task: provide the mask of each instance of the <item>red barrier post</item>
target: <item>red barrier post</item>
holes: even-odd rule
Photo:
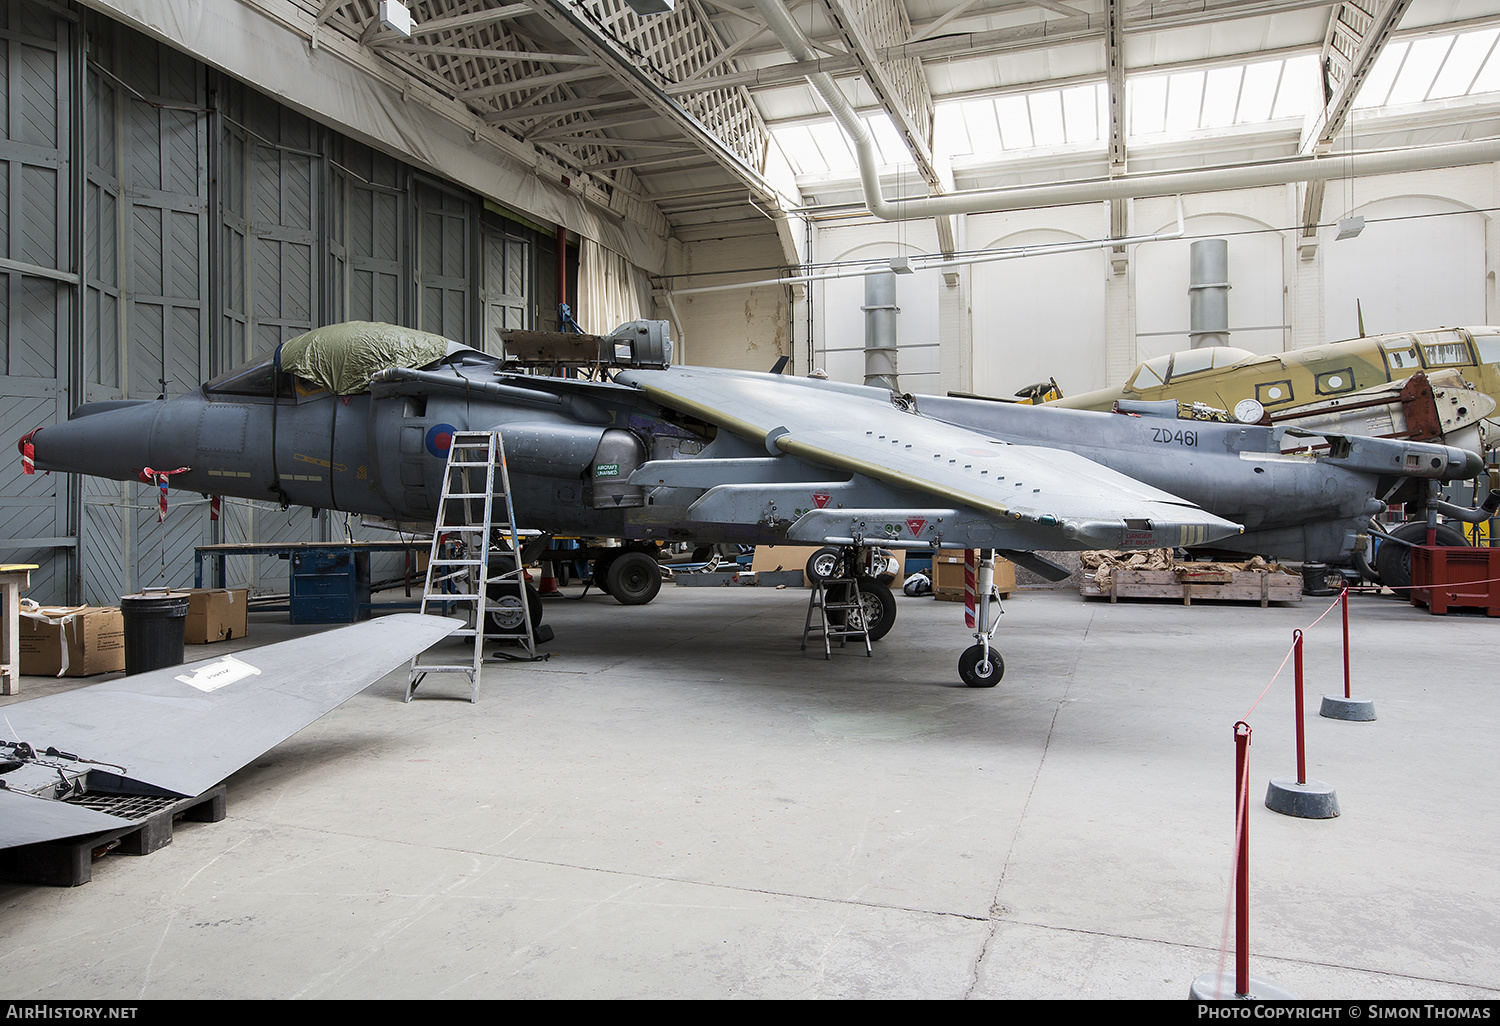
[[[1343,639],[1344,673],[1345,696],[1346,700],[1351,698],[1350,645],[1349,628],[1349,615],[1348,602],[1349,590],[1346,584],[1341,594]]]
[[[1305,785],[1307,781],[1305,765],[1304,709],[1303,642],[1303,634],[1301,630],[1294,630],[1295,698],[1295,719],[1298,784]]]
[[[1236,743],[1236,831],[1238,839],[1236,894],[1236,996],[1245,997],[1250,994],[1248,923],[1249,917],[1248,820],[1249,798],[1248,763],[1248,747],[1250,743],[1251,729],[1247,722],[1239,721],[1234,728]]]

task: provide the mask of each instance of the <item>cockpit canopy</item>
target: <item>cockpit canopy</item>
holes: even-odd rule
[[[353,321],[320,327],[286,341],[275,351],[218,376],[203,387],[209,395],[304,398],[329,392],[345,396],[368,391],[371,376],[377,371],[391,367],[422,368],[452,356],[475,352],[468,347],[431,333],[384,323]]]
[[[1254,353],[1234,347],[1221,346],[1203,348],[1158,356],[1141,364],[1128,386],[1136,390],[1158,387],[1167,383],[1211,370],[1219,370],[1258,358]]]

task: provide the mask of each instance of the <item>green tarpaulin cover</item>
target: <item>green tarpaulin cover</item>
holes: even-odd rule
[[[367,391],[372,373],[390,367],[418,368],[439,360],[447,354],[451,342],[441,336],[417,330],[379,322],[350,321],[317,328],[286,341],[281,348],[281,368],[341,395],[349,395]]]

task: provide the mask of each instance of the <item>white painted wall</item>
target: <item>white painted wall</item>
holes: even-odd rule
[[[1392,331],[1482,323],[1485,316],[1485,274],[1473,272],[1485,268],[1485,233],[1488,216],[1465,208],[1451,200],[1425,196],[1399,196],[1358,205],[1352,212],[1366,218],[1366,226],[1357,237],[1336,241],[1336,227],[1320,231],[1325,280],[1325,322],[1331,340],[1358,336],[1358,311],[1362,309],[1366,332],[1374,334]],[[1410,217],[1446,211],[1450,216]]]
[[[1102,388],[1106,383],[1104,352],[1106,255],[1103,251],[1080,251],[1008,260],[973,266],[973,311],[975,323],[974,392],[1010,398],[1019,388],[1055,377],[1066,394]],[[1012,248],[1081,241],[1074,234],[1047,230],[1029,230],[996,240],[993,248]]]
[[[1186,238],[1141,244],[1136,250],[1135,284],[1137,361],[1190,348],[1190,263],[1192,243],[1203,238],[1224,238],[1229,248],[1229,345],[1262,354],[1284,351],[1288,328],[1284,312],[1284,273],[1285,243],[1281,235],[1263,232],[1272,225],[1238,214],[1216,213],[1185,217]]]
[[[791,354],[793,344],[788,291],[784,286],[764,286],[752,289],[673,296],[672,303],[682,323],[674,326],[674,339],[679,343],[674,359],[677,363],[751,370],[770,370],[779,356]],[[684,246],[674,256],[679,262],[675,270],[695,277],[675,279],[682,288],[739,280],[762,280],[776,277],[774,272],[742,270],[746,268],[775,268],[782,263],[781,249],[773,236]],[[656,316],[666,318],[672,313],[663,298],[658,301]],[[720,270],[733,273],[720,277],[699,275]]]
[[[1353,187],[1330,182],[1322,220],[1332,221],[1351,211],[1365,215],[1369,226],[1358,239],[1333,242],[1333,228],[1323,229],[1316,247],[1299,246],[1304,186],[1288,185],[1183,198],[1187,237],[1136,245],[1117,269],[1105,250],[963,266],[953,287],[934,271],[900,278],[902,387],[910,391],[969,391],[1007,397],[1024,385],[1055,376],[1068,394],[1121,383],[1144,358],[1189,347],[1189,259],[1192,240],[1208,236],[1230,240],[1230,344],[1259,353],[1278,352],[1356,335],[1354,296],[1362,298],[1369,332],[1494,322],[1500,315],[1495,273],[1500,260],[1500,230],[1488,210],[1500,205],[1496,165],[1360,179]],[[971,215],[959,219],[960,249],[972,250],[1102,239],[1108,234],[1108,205],[1101,203],[1043,210]],[[863,285],[855,279],[813,286],[813,357],[839,380],[862,381]],[[887,260],[894,255],[935,250],[931,223],[891,224],[868,222],[817,227],[811,249],[813,261]],[[1144,236],[1174,229],[1177,201],[1169,196],[1130,202],[1130,234]],[[797,329],[800,337],[807,308],[799,305]]]
[[[850,263],[847,276],[813,283],[808,287],[812,298],[814,332],[813,363],[835,380],[859,383],[864,382],[865,286],[862,270],[866,263],[888,267],[891,257],[930,253],[936,250],[936,235],[931,221],[900,225],[870,224],[815,236],[813,260],[822,263]],[[943,320],[965,315],[943,299],[952,289],[937,270],[897,275],[897,303],[898,381],[903,392],[938,394],[952,386],[945,385],[941,364],[944,332]]]

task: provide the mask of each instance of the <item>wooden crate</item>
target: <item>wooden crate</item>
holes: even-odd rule
[[[1271,602],[1301,602],[1303,581],[1299,575],[1245,571],[1193,571],[1187,568],[1149,571],[1119,568],[1115,572],[1107,588],[1102,591],[1092,578],[1085,577],[1081,584],[1081,594],[1086,597],[1109,597],[1112,603],[1121,598],[1162,599],[1177,600],[1188,606],[1194,599],[1224,601],[1256,601],[1264,608]]]

